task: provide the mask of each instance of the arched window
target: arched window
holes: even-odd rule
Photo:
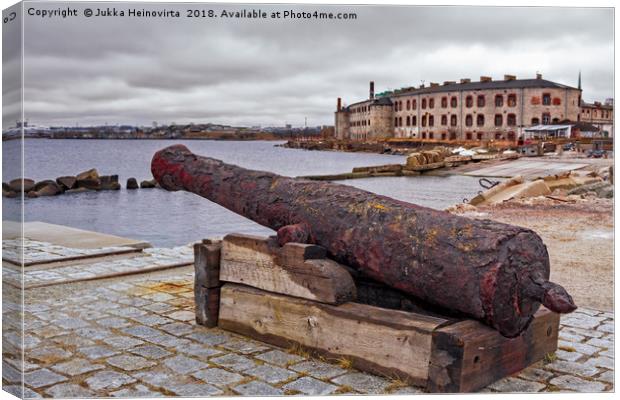
[[[559,118],[553,118],[552,121],[553,124],[555,124],[559,123]]]
[[[430,115],[428,120],[429,124],[430,127],[434,126],[434,116],[432,115]]]
[[[411,121],[410,116],[407,116],[406,119],[406,126],[410,126]]]
[[[466,126],[472,126],[473,124],[473,119],[472,115],[468,114],[466,117],[465,122]]]
[[[504,102],[503,95],[496,95],[495,98],[495,106],[498,107],[502,107]]]
[[[503,123],[503,116],[500,114],[496,114],[495,117],[495,126],[497,127],[501,127]]]
[[[542,103],[544,106],[548,106],[551,105],[551,97],[550,93],[543,93],[542,98]]]
[[[441,98],[441,107],[443,108],[447,108],[448,102],[447,96],[446,98],[445,96]]]
[[[422,99],[422,103],[421,107],[422,109],[426,109],[427,105],[427,99]]]
[[[537,125],[540,124],[540,119],[538,118],[532,118],[531,120],[531,124],[533,125]]]
[[[394,122],[394,126],[396,126],[397,128],[398,124],[398,117],[395,117]]]
[[[415,110],[417,109],[417,102],[415,98],[412,102],[412,109]]]
[[[425,115],[423,115],[421,121],[422,126],[425,127],[426,127],[427,123],[427,116]]]
[[[441,136],[441,138],[442,140],[446,140],[446,135],[447,137],[446,133],[442,133]]]
[[[478,95],[477,98],[477,107],[484,107],[485,105],[485,96],[483,95]]]
[[[517,98],[516,94],[509,94],[507,97],[507,105],[510,107],[515,107],[517,103]]]
[[[413,116],[412,121],[412,126],[417,126],[417,116]]]
[[[447,115],[442,115],[441,118],[441,124],[442,126],[446,126],[448,124],[447,120]]]
[[[550,114],[548,113],[543,113],[542,116],[542,123],[543,125],[547,125],[550,124],[551,118]]]
[[[454,127],[455,126],[457,126],[457,116],[455,115],[451,115],[450,120],[450,125]]]
[[[402,117],[399,117],[399,126],[402,127],[403,126]]]
[[[466,106],[467,108],[471,108],[473,105],[473,97],[471,96],[467,96],[466,99]]]
[[[406,105],[406,109],[409,110],[410,110],[411,103],[410,100],[407,100]]]
[[[430,98],[432,99],[429,99],[429,108],[432,109],[434,108],[434,98]]]
[[[433,132],[429,132],[429,139],[433,139],[434,137],[434,133]]]
[[[426,132],[422,132],[422,139],[426,139]]]
[[[516,115],[514,114],[508,114],[507,117],[507,125],[510,126],[516,126]]]
[[[456,96],[452,96],[451,99],[451,106],[452,108],[456,108],[457,106],[457,98]]]
[[[484,126],[484,115],[482,114],[478,114],[477,117],[477,126]]]

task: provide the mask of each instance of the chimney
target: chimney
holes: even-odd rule
[[[492,78],[488,76],[481,76],[480,78],[480,82],[491,82],[492,80]]]
[[[504,80],[507,81],[509,81],[516,80],[516,76],[515,75],[511,75],[505,74],[504,76]]]
[[[369,99],[374,99],[374,81],[370,81],[369,88]]]
[[[461,84],[468,83],[472,82],[471,81],[471,79],[467,78],[462,78],[460,81]]]
[[[542,79],[542,75],[541,73],[537,73],[536,75],[536,79]]]
[[[455,84],[457,82],[453,81],[444,81],[443,85],[446,86],[451,84]]]
[[[337,102],[337,111],[341,111],[342,107],[342,102],[340,97],[338,97]]]
[[[431,82],[430,85],[430,87],[437,87],[440,85],[437,83]]]

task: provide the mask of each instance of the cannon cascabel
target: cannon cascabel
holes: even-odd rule
[[[550,269],[548,253],[540,237],[529,229],[486,220],[474,220],[400,201],[344,185],[284,177],[272,173],[250,170],[193,154],[184,145],[173,145],[157,152],[152,159],[152,174],[161,186],[168,190],[186,190],[206,198],[236,213],[277,231],[279,243],[299,240],[323,246],[334,260],[357,269],[363,274],[434,305],[458,312],[486,323],[508,337],[515,337],[526,328],[541,303],[554,312],[566,313],[577,309],[571,297],[561,286],[548,281]]]

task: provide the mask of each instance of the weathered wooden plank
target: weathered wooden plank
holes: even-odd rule
[[[194,245],[195,285],[201,285],[207,288],[213,288],[221,286],[219,278],[220,274],[221,243],[209,244],[198,243]]]
[[[206,288],[202,286],[194,286],[195,303],[196,323],[211,328],[218,326],[219,307],[220,297],[220,288]]]
[[[221,288],[219,327],[282,347],[298,344],[316,353],[335,360],[345,358],[350,360],[356,368],[373,373],[404,380],[419,385],[426,385],[431,350],[432,332],[447,321],[442,319],[400,311],[383,309],[362,304],[350,303],[335,306],[268,292],[242,285],[226,283]]]
[[[288,243],[280,248],[273,239],[246,235],[231,234],[225,237],[222,246],[220,269],[220,280],[230,282],[239,283],[276,293],[280,293],[330,304],[339,304],[355,299],[356,293],[354,281],[345,268],[333,261],[325,258],[325,249],[318,246],[295,243]]]
[[[431,392],[471,392],[482,388],[499,379],[510,375],[542,359],[546,354],[554,352],[557,348],[559,321],[559,315],[541,307],[535,315],[534,319],[526,330],[520,335],[511,339],[504,337],[496,331],[474,320],[466,320],[440,328],[433,334],[432,354],[430,360],[429,380],[427,388]]]

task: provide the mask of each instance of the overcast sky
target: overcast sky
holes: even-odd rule
[[[46,125],[132,124],[210,122],[244,125],[303,125],[306,116],[309,125],[332,124],[337,96],[350,103],[367,97],[369,80],[376,81],[376,91],[462,78],[477,80],[484,74],[500,80],[505,73],[531,79],[539,70],[544,78],[576,87],[578,72],[582,70],[582,84],[585,101],[602,100],[613,96],[613,11],[609,9],[417,7],[325,6],[223,6],[164,4],[109,4],[118,10],[132,8],[180,10],[182,18],[87,18],[82,15],[85,8],[106,7],[103,3],[89,5],[69,3],[70,7],[78,9],[79,17],[56,19],[25,16],[25,116],[31,123]],[[268,12],[284,9],[357,12],[357,20],[344,21],[187,19],[184,11],[187,7],[218,10],[261,9]],[[63,4],[39,3],[36,8],[55,9]],[[5,115],[13,123],[18,113]]]

